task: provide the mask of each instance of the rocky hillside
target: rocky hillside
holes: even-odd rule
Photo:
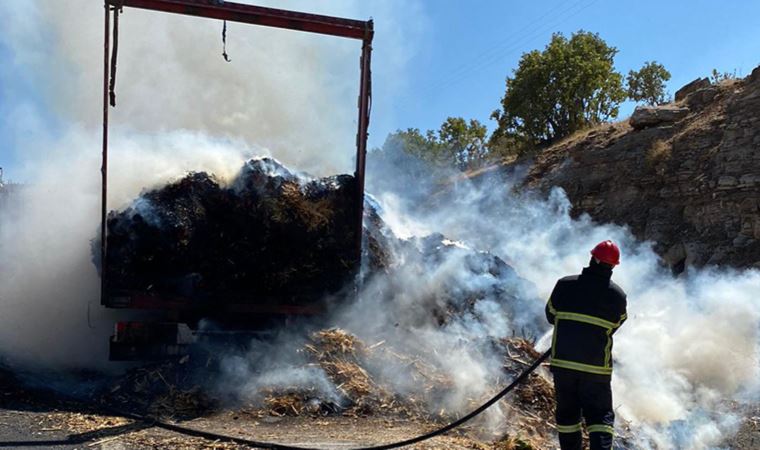
[[[712,84],[706,79],[694,80],[676,93],[675,102],[657,107],[639,107],[628,121],[605,125],[573,136],[543,152],[531,164],[525,183],[527,187],[548,190],[552,185],[564,188],[573,204],[575,214],[588,213],[597,221],[627,224],[638,238],[654,241],[658,252],[677,274],[689,266],[722,265],[737,267],[760,266],[760,66],[748,78]]]

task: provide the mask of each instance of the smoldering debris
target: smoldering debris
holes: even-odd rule
[[[452,241],[438,233],[407,239],[398,239],[381,221],[377,230],[369,226],[365,228],[368,260],[382,262],[366,267],[365,279],[359,297],[344,316],[349,316],[350,328],[373,329],[378,336],[384,333],[382,327],[393,325],[410,330],[418,330],[427,326],[435,328],[450,327],[446,332],[457,335],[462,334],[478,339],[487,336],[503,337],[514,335],[536,340],[549,328],[542,316],[543,302],[538,298],[536,286],[522,278],[504,260],[492,253],[474,249],[461,242]],[[372,314],[378,314],[383,320],[371,320]],[[365,218],[365,225],[370,221]]]
[[[107,262],[105,276],[109,293],[115,295],[133,292],[149,292],[195,300],[236,298],[241,301],[288,296],[315,296],[340,289],[355,271],[358,263],[355,251],[355,182],[352,176],[344,175],[315,179],[297,176],[273,159],[262,158],[248,161],[234,180],[225,185],[208,173],[192,173],[169,185],[145,192],[126,209],[112,212],[108,215]],[[93,247],[97,263],[100,243],[95,242]]]
[[[86,413],[62,412],[50,413],[47,418],[51,424],[64,425],[67,430],[78,433],[87,433],[111,427],[125,426],[134,423],[132,420],[113,416],[103,416],[98,414]]]
[[[347,330],[332,328],[313,332],[296,352],[305,358],[302,364],[323,371],[339,395],[338,399],[325,395],[319,385],[264,387],[247,401],[242,399],[232,404],[218,390],[213,380],[219,376],[217,362],[213,357],[196,355],[179,360],[134,369],[111,383],[95,395],[98,403],[105,406],[171,420],[186,420],[232,409],[239,413],[261,419],[268,417],[309,417],[340,416],[357,418],[374,416],[389,417],[439,424],[458,418],[461,411],[439,410],[440,398],[454,388],[452,380],[445,370],[424,355],[408,353],[383,341],[365,343]],[[553,390],[544,373],[533,375],[514,393],[500,403],[508,411],[509,435],[519,437],[534,448],[543,448],[553,434]],[[536,352],[531,343],[519,337],[492,342],[503,358],[503,370],[490,382],[494,387],[486,395],[492,395],[525,367],[526,361],[531,361]],[[400,371],[420,387],[414,393],[397,391],[394,380],[388,379],[387,366]],[[488,429],[487,423],[477,420],[466,429],[476,432]],[[471,408],[476,407],[488,398],[473,398]]]
[[[198,417],[217,409],[221,402],[208,390],[206,381],[209,370],[213,371],[211,359],[192,358],[188,356],[176,361],[169,361],[135,368],[118,378],[113,380],[101,390],[94,393],[92,400],[99,404],[119,410],[174,420],[181,420]]]

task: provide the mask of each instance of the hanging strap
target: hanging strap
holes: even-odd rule
[[[109,102],[112,107],[116,107],[116,96],[115,92],[117,68],[118,46],[119,14],[123,11],[123,2],[120,2],[113,7],[114,16],[113,33],[113,44],[111,56],[110,69],[109,98]]]
[[[226,51],[226,44],[227,26],[227,22],[226,19],[223,23],[222,38],[223,46],[223,50],[222,55],[225,61],[229,63],[231,60],[228,56],[227,52]]]

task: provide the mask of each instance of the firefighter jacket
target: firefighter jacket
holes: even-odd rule
[[[553,372],[570,370],[601,381],[610,379],[612,371],[612,358],[613,334],[626,319],[626,296],[622,289],[610,280],[612,269],[592,262],[591,265],[583,270],[580,275],[565,277],[558,281],[546,305],[546,316],[548,321],[554,325],[551,368]]]

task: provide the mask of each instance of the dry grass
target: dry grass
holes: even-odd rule
[[[322,360],[321,365],[336,386],[343,394],[352,399],[360,399],[376,392],[378,388],[375,383],[367,372],[355,362],[340,360]]]
[[[338,328],[331,328],[333,329],[324,330],[317,332],[312,335],[312,340],[313,344],[307,344],[306,349],[321,359],[330,356],[347,356],[351,357],[366,356],[366,346],[356,336]]]
[[[596,127],[585,128],[577,131],[556,141],[550,148],[556,146],[560,146],[565,147],[572,146],[582,141],[587,139],[594,131],[605,128],[611,125],[607,124],[603,124]]]
[[[535,348],[533,344],[525,339],[519,338],[507,338],[502,340],[502,345],[504,345],[509,356],[514,359],[520,355],[524,355],[533,360],[537,359],[542,355]]]
[[[107,416],[69,412],[54,412],[47,416],[45,422],[47,426],[40,431],[62,431],[72,434],[90,434],[93,441],[82,445],[82,449],[111,447],[118,448],[133,448],[137,447],[159,449],[206,449],[233,450],[245,448],[232,444],[171,434],[167,436],[163,433],[157,433],[155,428],[145,428],[144,424],[136,423],[131,420],[120,417]],[[113,434],[108,431],[118,427],[125,427],[117,434]]]
[[[169,386],[169,392],[163,395],[158,396],[154,402],[149,406],[149,411],[152,416],[159,417],[177,418],[192,417],[200,415],[213,408],[214,402],[202,391],[200,387],[196,387],[186,390],[179,389],[174,386]]]
[[[127,419],[120,417],[105,416],[92,414],[88,414],[69,412],[56,412],[50,414],[48,418],[54,426],[46,429],[53,430],[63,430],[72,433],[87,433],[104,429],[132,424],[132,420]]]
[[[250,449],[251,447],[239,445],[229,442],[211,441],[200,438],[196,438],[176,435],[156,436],[155,434],[144,431],[125,436],[124,440],[127,444],[127,448],[132,448],[136,447],[163,450],[235,450]]]
[[[314,201],[307,198],[297,183],[293,182],[285,182],[282,187],[282,196],[274,209],[274,218],[284,221],[285,216],[289,214],[294,214],[301,223],[305,224],[310,231],[313,231],[325,227],[331,220],[334,212],[331,208],[331,202],[329,198],[324,198]]]
[[[672,145],[667,141],[660,139],[653,141],[651,146],[647,151],[645,157],[645,161],[648,167],[652,168],[669,161],[672,155]]]
[[[141,413],[161,418],[183,419],[201,416],[217,408],[218,404],[203,387],[203,382],[193,375],[198,367],[187,367],[194,364],[203,364],[200,360],[188,364],[191,357],[187,356],[178,361],[168,361],[132,369],[113,383],[107,392],[99,392],[97,401],[111,405],[119,409],[132,409]]]
[[[537,447],[530,443],[518,438],[510,436],[506,436],[506,437],[499,441],[492,444],[491,449],[494,450],[537,450],[544,447]]]
[[[545,415],[553,413],[555,392],[551,382],[542,376],[534,373],[529,376],[527,380],[518,386],[516,390],[516,395],[521,407]]]
[[[328,376],[338,390],[352,405],[343,415],[360,416],[376,413],[389,408],[394,404],[392,394],[384,387],[379,385],[363,367],[368,353],[367,347],[353,335],[340,329],[335,328],[318,332],[312,335],[312,343],[305,346],[305,350],[313,357]]]
[[[288,393],[280,395],[272,394],[266,397],[265,401],[266,410],[273,416],[300,416],[305,412],[308,399],[301,393]]]
[[[609,141],[618,137],[627,132],[631,129],[627,119],[621,121],[608,123],[603,123],[596,126],[582,129],[570,135],[560,139],[548,148],[542,151],[541,153],[553,152],[556,148],[566,150],[571,147],[575,147],[581,144],[594,143],[594,147],[605,147]]]
[[[391,414],[408,418],[431,419],[429,401],[454,387],[451,379],[434,366],[417,357],[400,353],[386,346],[384,340],[368,347],[353,335],[343,330],[335,328],[316,332],[311,337],[311,342],[305,345],[303,351],[323,370],[342,397],[345,404],[341,415],[354,417],[382,414]],[[340,409],[335,404],[322,403],[317,392],[305,388],[294,391],[284,391],[265,393],[264,408],[255,412],[254,415],[290,416],[328,414]],[[371,367],[394,367],[421,387],[419,396],[408,394],[402,396],[394,393],[393,388],[383,383],[380,375],[369,371]],[[443,416],[445,412],[439,412],[438,417]]]

